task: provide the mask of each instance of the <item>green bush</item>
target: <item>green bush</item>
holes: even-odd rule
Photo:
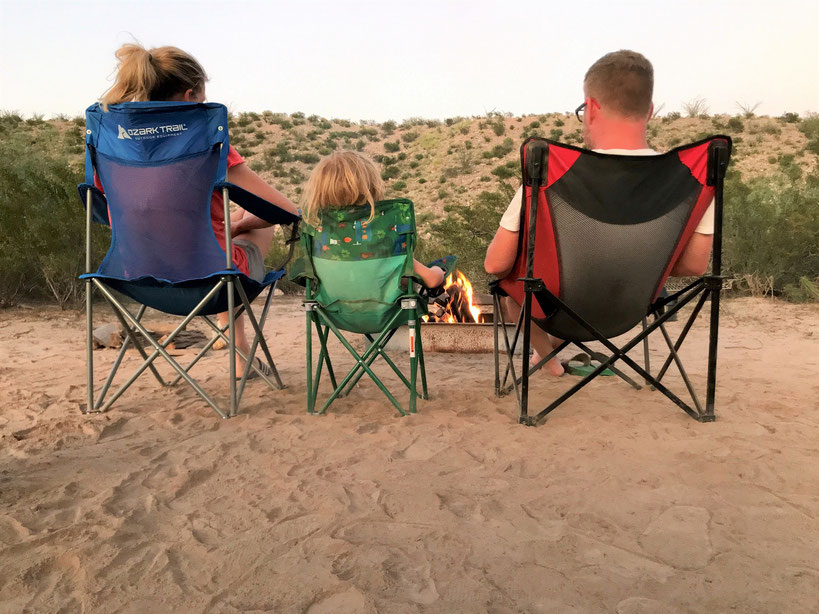
[[[406,181],[400,180],[391,184],[391,187],[393,191],[401,191],[405,189],[406,189],[407,185]]]
[[[401,135],[401,140],[407,143],[413,142],[418,138],[419,134],[417,131],[410,131]]]
[[[819,174],[816,169],[802,181],[797,178],[792,160],[780,159],[780,171],[772,176],[755,178],[743,183],[736,172],[728,174],[725,191],[724,234],[724,261],[727,274],[743,279],[769,280],[774,292],[792,300],[806,300],[811,298],[809,288],[819,281],[819,253],[816,248],[816,238],[819,234]]]
[[[735,132],[744,132],[744,124],[739,117],[732,117],[728,119],[727,125],[729,129]]]
[[[398,177],[400,175],[400,171],[398,167],[394,166],[388,166],[382,171],[381,175],[384,180],[386,180]]]
[[[400,147],[400,142],[396,140],[395,142],[384,142],[384,147],[385,151],[392,153],[399,151]]]
[[[310,152],[305,153],[298,153],[293,155],[293,158],[298,161],[308,164],[314,164],[320,162],[320,158],[317,154]]]
[[[84,283],[76,277],[85,272],[85,211],[78,197],[76,187],[83,179],[80,163],[61,153],[53,134],[44,134],[42,129],[10,132],[3,125],[0,129],[0,254],[0,305],[12,304],[22,298],[51,298],[62,308],[77,305],[83,298]],[[94,223],[92,230],[92,266],[96,270],[108,246],[110,231]]]
[[[457,206],[445,205],[444,210],[447,214],[444,218],[430,226],[430,243],[424,248],[428,253],[434,250],[439,254],[454,254],[458,256],[458,265],[480,292],[487,292],[491,277],[484,272],[483,265],[487,247],[493,238],[502,214],[509,203],[509,197],[503,192],[484,191],[479,193],[473,204]]]

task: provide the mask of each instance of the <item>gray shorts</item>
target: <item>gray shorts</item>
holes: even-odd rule
[[[265,276],[265,270],[264,261],[257,245],[250,241],[239,239],[234,239],[232,245],[242,248],[245,253],[248,263],[248,267],[249,277],[257,281],[262,281]]]

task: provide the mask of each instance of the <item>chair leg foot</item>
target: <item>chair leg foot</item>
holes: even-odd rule
[[[520,415],[518,420],[520,424],[522,424],[526,426],[535,426],[535,421],[533,417],[531,416],[524,416]]]
[[[715,421],[715,415],[706,415],[708,414],[699,416],[698,421],[702,423],[716,422]]]

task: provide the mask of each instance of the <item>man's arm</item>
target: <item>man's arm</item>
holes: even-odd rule
[[[487,250],[484,265],[486,272],[499,278],[504,278],[511,270],[516,259],[518,242],[518,233],[499,227],[494,237]]]
[[[684,250],[672,269],[670,275],[673,276],[699,276],[705,273],[710,259],[711,252],[713,241],[713,235],[694,232]]]
[[[298,211],[295,205],[283,194],[268,184],[251,169],[246,163],[242,163],[228,169],[228,181],[268,201],[293,214],[298,215]],[[270,227],[270,223],[246,211],[243,216],[235,223],[231,233],[235,235],[254,229]]]

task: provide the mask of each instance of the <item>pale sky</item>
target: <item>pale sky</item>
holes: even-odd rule
[[[331,118],[387,120],[419,116],[430,118],[481,115],[494,110],[522,114],[573,110],[582,100],[581,82],[588,66],[606,52],[626,47],[644,53],[655,66],[655,106],[664,105],[662,113],[679,110],[684,102],[704,97],[712,113],[738,113],[737,103],[760,104],[757,114],[819,111],[819,0],[736,1],[718,0],[647,1],[455,0],[423,1],[304,0],[299,2],[253,1],[69,1],[0,0],[0,111],[78,115],[110,86],[116,63],[113,53],[120,44],[137,40],[145,46],[176,45],[197,57],[209,75],[207,99],[225,103],[234,111],[305,112]]]

